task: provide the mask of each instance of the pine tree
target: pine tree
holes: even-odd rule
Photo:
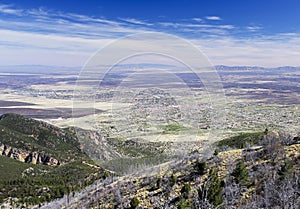
[[[233,172],[232,175],[234,176],[236,183],[238,183],[242,185],[247,185],[249,183],[248,172],[248,171],[243,161],[239,161],[236,166],[236,167]]]
[[[223,203],[222,192],[222,182],[220,178],[218,176],[217,171],[213,169],[214,170],[211,170],[209,177],[208,192],[207,196],[210,203],[211,203],[215,206],[217,206]]]

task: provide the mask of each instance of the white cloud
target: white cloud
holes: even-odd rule
[[[129,23],[140,25],[144,25],[149,26],[154,25],[149,23],[148,23],[144,21],[139,20],[132,18],[119,18],[119,19]]]
[[[218,16],[206,16],[205,18],[208,20],[217,20],[218,21],[219,20],[223,20]]]
[[[50,14],[43,8],[41,7],[37,9],[31,9],[27,11],[28,14],[38,16],[45,16]]]
[[[202,19],[200,18],[192,18],[192,20],[198,22],[202,22]]]
[[[263,29],[261,26],[249,25],[251,26],[247,26],[246,29],[251,32],[255,32],[260,30]]]
[[[126,35],[139,32],[144,32],[144,29],[135,27],[130,24],[126,24],[108,20],[104,19],[99,19],[91,18],[86,16],[71,14],[59,14],[54,17],[50,16],[38,15],[40,16],[32,18],[25,20],[15,19],[8,22],[8,21],[4,19],[0,19],[0,28],[9,30],[30,32],[44,34],[59,34],[62,36],[79,37],[83,37],[88,39],[107,38],[116,38],[122,35]]]
[[[217,25],[213,24],[189,23],[182,23],[164,22],[160,22],[159,25],[165,27],[174,28],[179,31],[188,32],[199,33],[197,34],[204,33],[208,33],[212,35],[217,35],[215,34],[221,35],[228,34],[228,31],[236,28],[232,25]]]
[[[200,39],[195,40],[191,41],[201,48],[214,64],[217,65],[221,64],[238,66],[238,65],[242,66],[246,65],[253,66],[273,67],[284,66],[288,65],[291,66],[300,66],[299,55],[300,57],[300,34],[296,35],[298,36],[292,35],[293,36],[286,35],[283,37],[282,35],[266,36],[262,36],[258,38],[246,39],[230,37],[221,37],[209,39]]]
[[[76,66],[82,66],[88,57],[92,55],[95,51],[111,42],[115,39],[126,35],[148,31],[158,30],[162,32],[170,32],[178,35],[189,37],[189,40],[203,50],[215,65],[225,64],[226,65],[245,65],[278,66],[289,65],[300,66],[300,34],[296,33],[289,33],[277,34],[269,36],[256,36],[252,38],[243,38],[232,35],[237,31],[252,32],[261,30],[262,26],[250,25],[243,27],[238,27],[228,24],[205,24],[200,21],[195,20],[188,22],[186,20],[175,22],[146,22],[131,18],[112,20],[70,13],[64,13],[52,11],[50,12],[43,8],[27,10],[14,9],[12,6],[0,4],[0,13],[4,14],[0,20],[0,61],[1,65],[21,64],[28,64]],[[22,19],[9,17],[14,16],[24,15]],[[222,18],[210,18],[217,20]]]
[[[23,10],[17,9],[12,8],[12,5],[7,5],[4,4],[0,5],[0,13],[12,15],[17,15],[19,16],[23,14]]]
[[[30,65],[34,64],[45,65],[77,66],[82,66],[89,56],[90,56],[97,50],[115,39],[89,39],[77,37],[70,37],[59,35],[47,35],[20,31],[0,30],[1,35],[0,38],[0,61],[1,65],[22,64]]]

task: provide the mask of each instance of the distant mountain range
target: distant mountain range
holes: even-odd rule
[[[0,66],[0,72],[12,73],[25,73],[48,74],[54,74],[52,73],[66,74],[79,73],[82,68],[82,66],[75,67],[59,66],[37,65],[11,65],[3,66],[4,65]],[[250,66],[234,66],[218,65],[213,66],[218,70],[245,70],[243,69],[252,70],[265,70],[288,71],[295,71],[300,69],[300,66],[288,66],[272,67]],[[132,69],[137,69],[141,67],[148,68],[171,68],[176,67],[172,65],[162,64],[141,63],[139,64],[127,64],[119,65],[120,68],[123,67],[127,69],[129,68]]]

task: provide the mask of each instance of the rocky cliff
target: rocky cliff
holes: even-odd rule
[[[45,122],[39,121],[21,115],[10,113],[0,116],[0,155],[15,159],[23,162],[35,164],[42,164],[56,166],[68,162],[76,158],[84,158],[86,157],[80,148],[80,144],[74,131],[70,129],[61,129]]]
[[[16,148],[3,144],[0,141],[0,154],[7,157],[23,162],[28,163],[37,164],[41,164],[55,166],[60,165],[60,164],[59,160],[56,159],[48,154],[41,152],[35,152],[27,151],[20,149]]]

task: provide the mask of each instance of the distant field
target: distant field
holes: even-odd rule
[[[155,135],[163,133],[165,138],[178,138],[178,132],[158,128],[165,125],[162,121],[155,125],[157,121],[155,117],[165,116],[152,112],[143,112],[147,117],[137,111],[133,114],[129,112],[130,100],[138,96],[131,92],[123,98],[117,92],[126,88],[128,82],[135,80],[137,86],[144,84],[138,81],[139,75],[132,75],[133,69],[120,71],[120,75],[107,74],[101,88],[95,96],[96,104],[91,104],[92,101],[83,100],[79,111],[72,115],[73,101],[73,91],[76,86],[76,79],[80,70],[71,70],[63,69],[52,74],[49,70],[44,72],[32,71],[28,68],[24,70],[2,71],[0,78],[0,114],[14,112],[45,120],[59,126],[64,127],[75,124],[79,124],[84,128],[95,128],[100,125],[113,123],[119,125],[118,131],[131,127],[132,134],[144,135],[148,139]],[[299,129],[300,119],[300,77],[298,68],[283,67],[271,69],[255,67],[234,67],[218,66],[217,71],[221,78],[227,103],[222,105],[222,109],[226,114],[226,125],[223,129],[224,133],[232,134],[244,130],[262,130],[266,127],[283,129],[287,127],[293,132]],[[179,87],[179,81],[186,82],[186,90],[192,89],[196,93],[194,97],[185,95],[184,89],[178,89],[177,94],[182,97],[173,96],[177,103],[187,102],[193,106],[196,101],[203,106],[202,116],[196,116],[201,120],[199,125],[201,138],[210,131],[209,126],[210,110],[204,108],[214,101],[214,95],[206,95],[202,84],[194,74],[177,72],[175,76],[166,80],[163,76],[157,83],[163,87]],[[97,77],[88,77],[80,83],[79,88],[85,91],[92,85],[98,84]],[[148,125],[144,124],[140,129],[145,131],[136,131],[143,122],[142,120],[136,120],[131,117],[148,119]],[[84,108],[96,108],[95,115],[89,111]],[[87,95],[92,95],[96,92],[86,92]],[[149,78],[149,82],[156,83]],[[130,137],[130,134],[126,133],[126,137]],[[189,130],[194,135],[195,131]],[[183,129],[178,131],[182,133]],[[168,114],[167,110],[164,114]],[[93,124],[96,120],[97,124]]]
[[[21,107],[19,108],[14,107],[10,108],[0,108],[0,115],[7,113],[14,113],[28,116],[33,118],[40,119],[57,119],[70,118],[87,116],[89,113],[89,111],[87,111],[83,108],[79,111],[76,112],[76,114],[72,114],[72,108],[61,108],[49,109],[33,108],[29,108]],[[99,114],[104,111],[100,110],[95,110],[95,114]]]
[[[4,107],[17,106],[29,106],[34,105],[36,104],[24,102],[12,101],[10,101],[0,100],[0,107]]]

